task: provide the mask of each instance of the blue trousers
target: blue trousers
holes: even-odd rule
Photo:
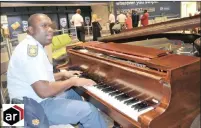
[[[50,125],[69,124],[79,124],[79,127],[82,128],[107,128],[107,126],[104,119],[103,118],[96,108],[91,104],[82,100],[82,98],[72,89],[69,90],[53,98],[49,98],[45,100],[40,103],[44,109],[46,115],[47,115]]]

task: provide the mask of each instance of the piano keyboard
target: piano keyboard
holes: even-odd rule
[[[89,74],[85,72],[84,71],[80,77],[88,78],[94,80],[97,84],[98,85],[90,86],[83,86],[84,88],[93,94],[98,97],[105,102],[109,104],[115,108],[120,111],[134,120],[138,122],[138,117],[142,114],[154,109],[155,107],[159,102],[156,100],[152,98],[143,98],[143,94],[137,93],[136,91],[132,91],[130,88],[122,88],[121,85],[109,82],[106,82],[105,79],[95,75]],[[74,69],[70,69],[73,70],[80,70],[76,68]],[[134,97],[133,92],[135,93],[135,95]]]
[[[153,109],[154,109],[154,105],[158,104],[157,103],[157,101],[144,101],[137,99],[139,98],[134,98],[130,97],[124,93],[118,90],[114,91],[113,92],[111,87],[101,88],[97,85],[94,86],[84,86],[84,88],[98,97],[102,100],[111,105],[115,108],[123,113],[136,121],[138,121],[138,117],[142,114],[147,112]]]

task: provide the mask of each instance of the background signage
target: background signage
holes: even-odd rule
[[[154,1],[133,1],[123,2],[118,1],[120,2],[114,2],[114,12],[116,16],[122,11],[123,13],[127,13],[128,11],[137,10],[139,14],[143,14],[143,12],[145,9],[148,10],[150,17],[148,18],[152,19],[156,17],[165,16],[168,18],[175,18],[180,17],[181,11],[181,2],[177,1],[178,2],[173,2],[169,1],[165,2],[161,1],[162,2]]]

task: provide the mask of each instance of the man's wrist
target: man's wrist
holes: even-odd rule
[[[69,84],[71,87],[75,85],[76,85],[76,81],[75,78],[72,78],[68,79]]]

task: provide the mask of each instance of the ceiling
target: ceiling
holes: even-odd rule
[[[101,5],[108,5],[109,2],[103,1],[90,1],[86,2],[82,1],[37,1],[21,2],[12,1],[14,2],[9,1],[11,2],[1,2],[1,7],[28,7],[33,6],[31,7],[36,6],[86,6]]]

